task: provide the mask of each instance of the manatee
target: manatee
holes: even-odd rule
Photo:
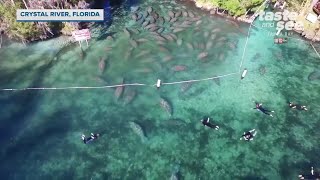
[[[174,41],[174,39],[168,34],[164,34],[163,37],[164,37],[168,40],[170,41]]]
[[[181,11],[177,11],[175,14],[176,19],[177,18],[181,16],[182,14],[182,12]]]
[[[132,17],[132,19],[136,21],[138,18],[138,14],[137,13],[133,13],[131,17]]]
[[[166,39],[160,35],[154,35],[153,37],[157,40],[162,41],[166,41]]]
[[[207,39],[209,37],[210,33],[206,31],[206,32],[203,33],[204,38]]]
[[[175,40],[179,39],[178,38],[175,34],[171,33],[168,34]]]
[[[190,18],[194,18],[196,16],[190,11],[188,11],[188,14]]]
[[[172,108],[168,101],[163,98],[160,98],[160,105],[162,109],[166,111],[169,115],[170,116],[172,116]]]
[[[138,46],[138,43],[134,40],[132,39],[129,41],[131,45],[135,48],[139,47]]]
[[[150,53],[150,51],[148,50],[144,50],[142,51],[138,54],[134,57],[136,58],[139,58],[146,55]]]
[[[208,41],[206,45],[206,50],[210,50],[213,44],[213,42],[212,41]]]
[[[180,166],[179,165],[175,165],[172,171],[170,178],[170,180],[177,180],[181,179],[180,174]]]
[[[152,23],[148,25],[144,28],[148,29],[154,27],[158,26],[156,24],[152,24]]]
[[[195,18],[190,18],[188,19],[189,21],[196,22],[200,20],[202,18],[200,17],[193,17]]]
[[[213,82],[219,86],[221,85],[220,78],[216,77],[218,78],[214,78],[213,81]],[[215,74],[214,76],[216,76]]]
[[[136,95],[136,91],[132,90],[128,92],[127,92],[124,98],[124,105],[126,105],[132,102],[134,99]]]
[[[320,80],[320,70],[315,70],[309,74],[308,79],[309,81]]]
[[[137,14],[137,21],[141,19],[142,17],[143,19],[143,15],[141,14]]]
[[[155,12],[151,13],[151,15],[154,19],[158,19],[159,18],[159,14]]]
[[[196,20],[196,25],[198,25],[202,23],[202,20],[198,20],[197,22]]]
[[[216,36],[216,34],[212,34],[211,36],[211,40],[215,40]]]
[[[202,52],[196,57],[200,60],[206,58],[208,56],[208,52]]]
[[[164,30],[164,28],[162,27],[157,30],[158,33],[162,33]]]
[[[188,17],[188,12],[185,10],[184,9],[182,13],[183,17]]]
[[[145,19],[148,18],[149,14],[146,10],[143,14],[143,16]]]
[[[174,12],[170,11],[169,10],[168,15],[172,18],[176,17],[175,16]]]
[[[142,142],[146,142],[147,140],[147,138],[144,131],[140,125],[134,122],[129,122],[129,125],[130,127],[136,135],[138,135]]]
[[[143,22],[142,26],[145,27],[148,25],[149,25],[150,22],[147,20],[144,22]]]
[[[177,18],[173,18],[168,22],[173,23],[177,21]]]
[[[124,88],[124,86],[119,86],[118,86],[115,91],[114,96],[115,94],[116,99],[119,99],[123,92]],[[122,77],[121,84],[122,85],[124,84],[124,80]]]
[[[181,46],[182,44],[182,39],[179,39],[176,41],[178,46]]]
[[[184,93],[190,89],[193,84],[192,82],[185,82],[187,83],[183,83],[180,88],[180,92],[183,93]]]
[[[170,22],[171,18],[170,16],[166,16],[165,19],[165,21]]]
[[[113,41],[115,39],[111,36],[108,36],[106,39],[109,41]]]
[[[163,62],[166,62],[172,60],[173,58],[173,57],[169,55],[163,58]]]
[[[133,6],[129,9],[131,9],[131,12],[136,12],[140,10],[140,7],[138,6]]]
[[[153,9],[150,5],[147,9],[148,14],[149,13],[153,12]]]
[[[199,49],[205,49],[206,45],[207,44],[202,43],[198,43],[200,44],[198,45]]]
[[[173,67],[172,66],[171,70],[176,72],[183,71],[184,71],[188,68],[186,66],[182,65],[177,65]]]
[[[216,33],[221,31],[221,29],[217,28],[214,29],[210,32],[212,33]]]
[[[103,73],[104,72],[106,63],[105,64],[105,59],[101,57],[99,63],[99,67],[100,73]]]
[[[131,35],[128,29],[126,28],[124,28],[124,32],[126,36],[130,37]]]
[[[174,28],[173,33],[177,33],[183,31],[185,29],[181,28]]]
[[[148,29],[148,30],[153,32],[158,30],[160,28],[156,27],[152,27]]]
[[[194,49],[192,44],[188,42],[187,44],[186,44],[189,49],[192,50]]]
[[[141,43],[148,42],[150,40],[143,38],[139,38],[141,39],[137,39],[137,42]]]
[[[150,23],[155,23],[156,22],[155,18],[151,17],[149,19]]]
[[[158,23],[161,25],[163,25],[165,21],[163,17],[161,17],[158,19]]]

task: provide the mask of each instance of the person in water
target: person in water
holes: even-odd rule
[[[84,134],[82,134],[82,139],[85,144],[87,144],[94,140],[96,140],[100,135],[99,134],[95,134],[91,133],[91,136],[87,138],[86,138]]]
[[[293,109],[302,110],[307,111],[308,109],[307,110],[306,106],[301,105],[292,103],[293,102],[288,102],[289,107]]]
[[[256,106],[256,107],[252,109],[256,109],[261,112],[272,117],[274,116],[270,113],[275,111],[270,111],[262,107],[262,103],[255,102]]]
[[[320,174],[319,173],[315,173],[313,167],[311,167],[311,174],[305,175],[299,175],[298,177],[301,179],[312,180],[316,180],[320,179]]]
[[[256,135],[257,131],[254,129],[251,130],[247,132],[244,132],[244,133],[240,139],[240,140],[244,139],[246,141],[250,141],[254,139],[252,138]]]
[[[208,117],[204,117],[201,121],[203,125],[208,127],[213,128],[216,130],[220,129],[218,128],[220,127],[214,124],[210,123],[210,118]]]

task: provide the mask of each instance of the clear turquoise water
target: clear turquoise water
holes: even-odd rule
[[[320,68],[320,60],[308,43],[297,39],[290,39],[287,44],[275,45],[272,38],[262,29],[252,28],[243,64],[249,71],[245,79],[240,81],[240,74],[220,78],[220,86],[212,80],[194,83],[186,92],[181,92],[181,84],[173,85],[164,85],[158,90],[152,86],[126,87],[122,96],[117,100],[114,95],[115,88],[97,89],[21,91],[0,91],[1,117],[1,153],[0,174],[5,179],[169,179],[176,166],[179,166],[180,179],[295,179],[299,173],[309,171],[309,166],[320,167],[319,160],[319,100],[320,80],[309,81],[308,76],[313,70]],[[84,48],[85,56],[81,59],[79,46],[75,44],[60,50],[62,38],[32,44],[27,47],[14,43],[0,49],[0,87],[5,88],[88,86],[100,86],[118,84],[124,79],[125,83],[142,83],[153,85],[159,77],[164,82],[198,79],[238,72],[246,39],[247,25],[242,25],[238,28],[224,19],[210,16],[184,4],[162,1],[141,3],[141,9],[151,6],[163,16],[169,9],[177,10],[186,7],[203,20],[200,25],[193,25],[182,32],[176,34],[183,44],[179,47],[176,42],[168,42],[161,46],[169,51],[161,50],[148,32],[144,30],[131,19],[131,14],[120,7],[114,14],[112,26],[101,30],[95,29],[94,39],[90,43],[89,48]],[[211,48],[205,51],[210,55],[203,61],[196,60],[202,45],[208,42],[207,32],[219,28]],[[254,106],[253,100],[261,101],[267,108],[276,111],[274,119],[252,110]],[[205,115],[209,115],[221,127],[218,132],[203,127],[199,120]],[[289,110],[286,104],[288,100],[306,104],[311,111],[303,112]],[[255,127],[258,133],[255,139],[249,143],[238,140],[242,133]],[[101,138],[86,146],[80,139],[82,132],[88,136],[91,132],[101,133]],[[160,106],[160,98],[166,99],[172,107],[173,113],[171,117]],[[133,47],[128,40],[145,38],[148,42],[142,43],[127,56],[128,50]],[[146,138],[145,142],[128,123],[132,121],[142,127]],[[101,74],[98,67],[100,57],[107,59],[105,72]],[[132,34],[130,39],[123,32],[124,26],[130,30],[137,29],[140,33]],[[185,65],[188,70],[181,72],[173,72],[172,67],[176,65]],[[130,103],[126,103],[126,99],[134,91],[136,95]],[[114,33],[114,40],[106,39],[105,33]],[[189,50],[186,43],[195,43],[195,50]],[[229,46],[231,42],[237,46],[233,49]],[[170,56],[172,60],[165,62],[164,59]],[[255,22],[258,27],[262,22]],[[266,73],[261,73],[263,66]],[[113,48],[106,52],[107,47]]]

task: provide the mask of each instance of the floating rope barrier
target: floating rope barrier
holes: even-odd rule
[[[247,46],[249,39],[252,26],[254,22],[254,19],[250,24],[247,35],[246,41],[243,52],[239,68],[239,71],[238,71],[240,74],[241,70],[243,64],[246,51]],[[257,15],[259,12],[260,8],[264,6],[266,2],[267,4],[268,0],[265,0],[264,3],[261,4],[256,11],[253,16],[253,17],[257,17],[259,15]]]
[[[121,84],[117,85],[101,86],[83,86],[65,87],[46,87],[22,88],[8,88],[0,89],[0,91],[16,91],[35,90],[60,90],[79,89],[97,89],[112,88],[130,86],[156,86],[156,84],[152,85],[143,84],[139,83],[133,83],[131,84]],[[233,72],[235,73],[231,73],[223,75],[206,78],[202,79],[190,80],[180,81],[164,83],[160,83],[163,85],[169,85],[186,83],[190,82],[194,82],[205,81],[220,78],[229,76],[234,75],[239,73],[237,72]]]
[[[238,72],[233,72],[235,73],[231,73],[224,75],[217,76],[208,78],[201,79],[195,80],[188,80],[182,81],[172,82],[166,83],[162,83],[162,85],[170,85],[179,84],[193,82],[205,81],[219,78],[224,77],[230,76],[236,74],[238,74]]]
[[[9,89],[9,88],[4,89],[0,89],[2,91],[15,91],[32,90],[59,90],[76,89],[95,89],[112,88],[128,86],[147,86],[146,84],[134,83],[131,84],[122,84],[118,85],[100,86],[91,86],[85,87],[87,86],[71,87],[48,87],[30,88],[23,88],[17,89],[13,88]]]
[[[320,56],[318,52],[315,48],[312,43],[310,43],[312,47],[316,53],[319,58],[320,58]]]

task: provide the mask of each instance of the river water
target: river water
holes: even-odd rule
[[[61,48],[63,37],[31,44],[26,47],[18,43],[11,43],[0,49],[0,88],[53,87],[97,87],[136,83],[142,86],[127,86],[123,88],[108,88],[44,90],[0,91],[1,114],[0,139],[2,144],[0,170],[2,179],[165,179],[174,178],[190,180],[195,179],[296,179],[299,173],[309,172],[309,166],[320,167],[319,155],[320,79],[315,72],[310,79],[309,74],[320,69],[320,60],[310,44],[293,35],[286,44],[276,45],[267,31],[272,29],[260,28],[263,22],[255,22],[247,42],[248,25],[234,22],[199,11],[191,5],[172,1],[159,0],[140,2],[137,13],[140,19],[149,10],[149,21],[157,14],[165,19],[163,24],[158,18],[157,23],[161,29],[143,28],[142,21],[133,20],[131,11],[136,10],[127,4],[112,6],[112,20],[105,25],[99,24],[92,29],[93,37],[87,48],[84,42],[81,50],[78,43]],[[273,118],[251,109],[256,106],[253,101],[259,101],[268,109],[275,111]],[[252,142],[239,141],[243,132],[254,128],[259,132]],[[204,116],[210,116],[213,122],[221,127],[218,131],[203,126],[199,120]],[[307,105],[309,111],[299,111],[287,108],[287,100]],[[82,134],[89,136],[91,132],[101,134],[100,138],[88,144],[84,144],[81,139]],[[174,82],[209,78],[217,76],[224,76],[213,80],[176,84],[164,84]],[[182,12],[180,16],[168,23],[169,11],[173,12],[178,16]],[[240,81],[241,70],[248,68],[248,75]],[[164,83],[158,90],[154,85],[159,78]],[[149,31],[158,30],[158,34]]]

